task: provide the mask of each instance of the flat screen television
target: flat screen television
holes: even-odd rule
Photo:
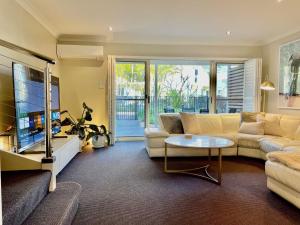
[[[32,68],[19,63],[13,63],[13,77],[16,121],[17,130],[16,132],[17,138],[17,144],[18,152],[21,152],[38,143],[44,140],[45,136],[45,113],[44,109],[45,105],[44,96],[44,72]],[[60,128],[59,124],[54,122],[60,119],[60,109],[59,86],[59,79],[53,76],[51,77],[51,117],[53,126],[52,131],[53,134],[60,132]]]

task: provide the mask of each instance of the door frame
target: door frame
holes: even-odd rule
[[[149,99],[150,93],[150,60],[144,59],[133,58],[121,57],[116,57],[115,63],[117,64],[118,62],[137,63],[143,63],[145,66],[145,84],[144,91],[145,89],[144,98],[144,127],[145,129],[148,125],[149,119],[149,109],[150,97]],[[116,142],[117,141],[131,141],[144,140],[144,136],[130,136],[118,137],[115,135]],[[115,95],[114,103],[116,103],[116,97]],[[110,118],[116,120],[116,116],[115,118]],[[115,113],[114,113],[115,115],[117,114]],[[117,133],[115,132],[114,132],[115,134]]]

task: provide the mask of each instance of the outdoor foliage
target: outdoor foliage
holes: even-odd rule
[[[182,107],[190,107],[194,104],[193,97],[199,97],[207,95],[209,87],[204,85],[201,81],[203,74],[198,73],[199,67],[195,66],[166,64],[151,64],[150,69],[150,90],[151,96],[158,96],[159,103],[165,105],[163,107],[159,107],[159,112],[155,112],[150,108],[150,121],[151,123],[155,121],[155,114],[163,112],[164,107],[170,107],[174,109],[177,112],[181,111]],[[117,110],[125,111],[124,106],[128,112],[134,110],[139,120],[143,120],[144,116],[143,100],[138,99],[143,99],[145,91],[145,65],[142,63],[122,63],[116,63],[116,76],[117,82],[116,95],[119,99],[120,104],[116,104]],[[152,105],[155,97],[151,97],[151,103]],[[136,99],[134,100],[128,100],[130,99]]]

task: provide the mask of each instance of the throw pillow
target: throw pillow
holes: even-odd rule
[[[167,114],[164,114],[160,115],[160,118],[164,128],[168,133],[173,134],[182,134],[184,133],[183,126],[181,120],[180,115],[174,114],[175,115]]]
[[[241,125],[240,129],[239,130],[240,133],[250,134],[257,135],[264,135],[264,123],[262,122],[243,122]]]
[[[196,114],[192,113],[182,113],[181,111],[180,116],[184,131],[184,133],[189,134],[198,134],[200,129],[199,124],[198,126],[197,118]]]
[[[269,135],[279,136],[283,136],[283,132],[280,126],[280,123],[281,115],[277,114],[272,114],[268,113],[263,117],[257,117],[257,120],[264,123],[264,134]]]
[[[241,122],[257,122],[257,117],[260,116],[258,117],[264,116],[265,113],[261,112],[242,112],[241,115]]]

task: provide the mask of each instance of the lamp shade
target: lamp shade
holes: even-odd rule
[[[261,83],[260,89],[270,91],[275,90],[275,85],[270,81],[263,81],[265,82]]]

